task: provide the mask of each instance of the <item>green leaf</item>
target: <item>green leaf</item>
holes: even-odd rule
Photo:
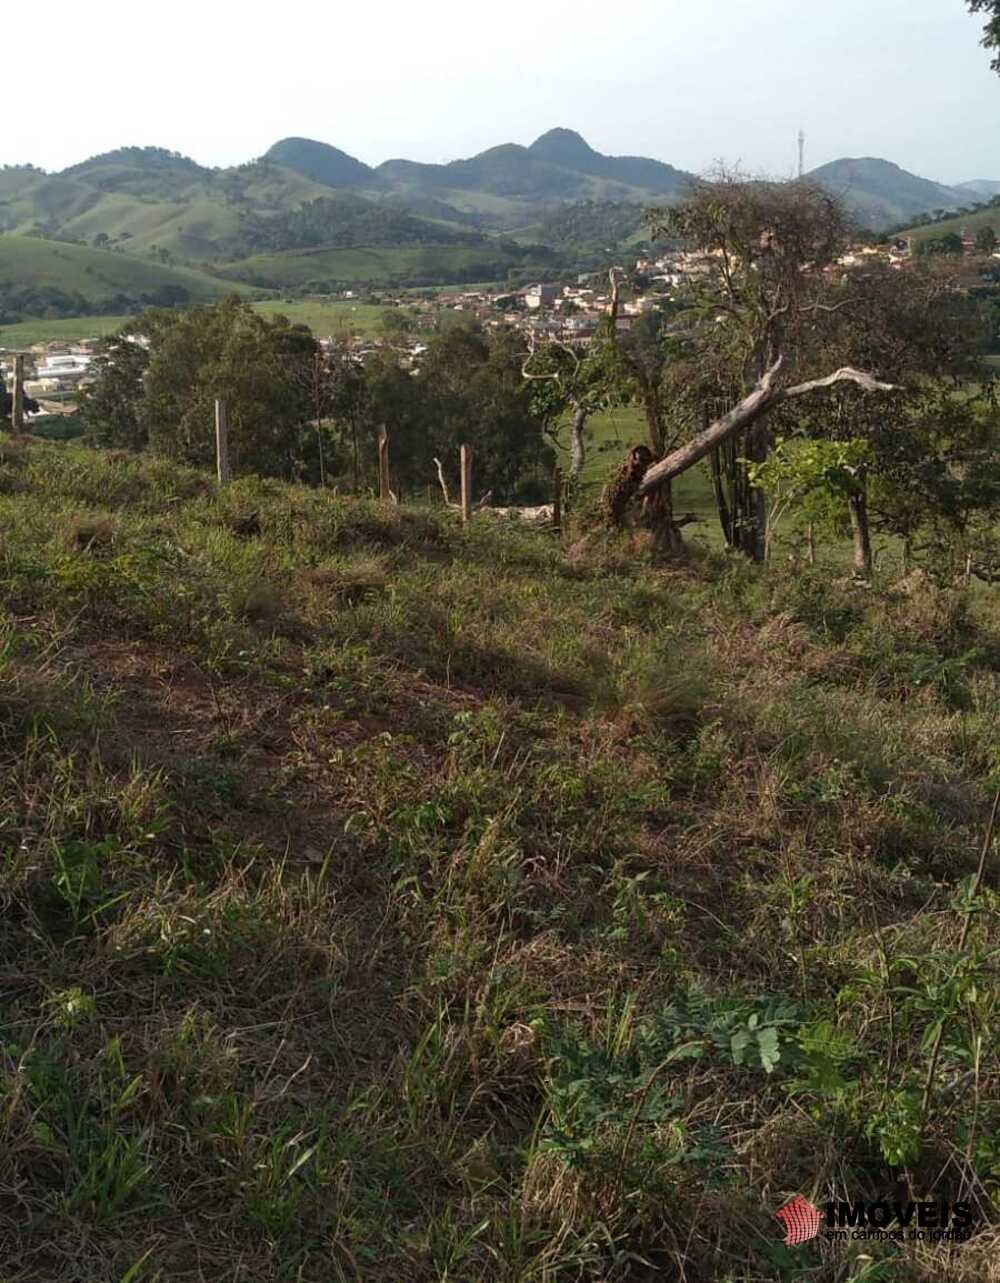
[[[757,1039],[762,1067],[768,1074],[772,1073],[780,1059],[780,1050],[779,1035],[776,1028],[769,1027],[758,1031]]]
[[[730,1047],[733,1060],[736,1065],[742,1065],[744,1062],[744,1055],[750,1041],[751,1036],[749,1029],[740,1029],[731,1037]]]

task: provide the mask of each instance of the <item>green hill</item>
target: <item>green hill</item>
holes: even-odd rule
[[[970,194],[917,176],[886,160],[874,158],[845,159],[829,163],[812,171],[807,177],[821,183],[842,199],[863,224],[877,230],[900,222],[912,216],[937,209],[952,209],[970,203]]]
[[[263,159],[272,163],[303,174],[317,183],[334,188],[361,187],[370,186],[376,181],[374,172],[371,168],[340,150],[327,144],[303,138],[286,138],[273,145],[265,154]]]
[[[994,197],[992,203],[983,208],[930,223],[918,224],[906,229],[907,234],[912,235],[917,241],[948,234],[969,235],[973,236],[982,228],[988,226],[992,228],[1000,239],[1000,197]]]
[[[454,196],[442,193],[479,193],[536,206],[585,200],[647,202],[680,194],[691,176],[651,159],[606,157],[592,150],[579,135],[566,130],[554,130],[528,147],[508,143],[485,151],[469,159],[442,164],[424,164],[403,160],[390,160],[379,166],[376,172],[384,182],[401,189],[441,192],[442,198],[454,202]]]
[[[704,550],[667,569],[649,565],[623,543],[573,544],[477,516],[468,528],[442,506],[397,506],[248,477],[220,493],[213,478],[151,457],[4,441],[1,453],[0,886],[4,962],[0,1184],[9,1194],[0,1272],[50,1283],[199,1279],[363,1283],[599,1283],[987,1282],[996,1262],[996,879],[971,892],[995,783],[1000,618],[993,596],[921,581],[851,586],[824,554],[810,572],[756,568]],[[784,1242],[777,1213],[792,1195],[857,1202],[957,1199],[964,1188],[974,1211],[971,1241]]]
[[[691,175],[659,161],[633,156],[613,157],[594,151],[578,132],[559,127],[544,134],[527,148],[532,155],[551,162],[563,168],[618,183],[663,197],[679,196],[688,185]]]
[[[96,156],[62,171],[60,178],[82,181],[103,191],[116,191],[142,197],[162,198],[183,195],[194,185],[210,181],[213,172],[181,154],[151,146],[147,147],[126,147]]]
[[[642,240],[642,209],[679,198],[692,176],[650,157],[602,155],[573,130],[548,130],[528,146],[506,143],[443,165],[393,159],[374,168],[325,143],[297,136],[278,141],[258,160],[226,169],[212,169],[162,147],[125,147],[96,156],[52,175],[27,166],[0,168],[0,232],[117,251],[131,259],[168,267],[210,267],[234,279],[298,288],[300,283],[364,282],[441,284],[468,279],[497,279],[512,267],[554,264],[533,242],[538,236],[565,261],[589,260],[614,245]],[[986,180],[953,190],[920,178],[880,159],[834,161],[811,175],[843,197],[863,221],[878,229],[935,208],[956,208],[971,202]],[[334,256],[323,262],[297,261],[299,255]],[[64,275],[65,264],[55,264],[55,276]]]
[[[356,285],[373,284],[406,286],[503,280],[512,268],[553,267],[559,262],[555,253],[544,247],[522,247],[512,242],[483,237],[474,244],[406,244],[310,250],[257,255],[222,266],[220,270],[227,278],[262,287],[322,293]]]
[[[194,303],[218,299],[233,289],[229,283],[188,268],[165,266],[122,254],[36,238],[0,234],[0,320],[12,321],[43,314],[80,315],[88,313],[122,313],[142,306]]]

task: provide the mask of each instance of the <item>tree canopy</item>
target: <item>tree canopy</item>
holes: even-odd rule
[[[1000,0],[966,0],[971,13],[984,13],[987,19],[984,29],[982,44],[986,49],[991,49],[994,53],[992,64],[993,69],[1000,73]]]

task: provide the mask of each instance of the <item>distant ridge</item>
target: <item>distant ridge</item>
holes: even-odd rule
[[[604,155],[594,150],[578,132],[564,128],[556,128],[540,136],[528,149],[533,155],[563,167],[664,195],[676,195],[683,191],[691,179],[691,175],[661,161],[632,156],[615,157]]]
[[[877,229],[938,209],[956,209],[975,201],[975,195],[916,176],[884,158],[841,158],[811,171],[808,177],[820,182],[843,200],[863,222]]]
[[[295,171],[325,186],[337,188],[370,186],[374,177],[374,170],[343,151],[328,144],[304,138],[291,137],[279,141],[269,148],[262,159]]]
[[[126,146],[95,155],[54,175],[29,165],[0,167],[0,248],[6,247],[9,270],[0,280],[0,315],[52,310],[69,315],[93,304],[118,307],[115,300],[213,297],[235,279],[257,288],[322,292],[371,284],[391,286],[525,279],[531,274],[594,268],[606,261],[613,245],[625,253],[649,240],[645,210],[681,199],[694,176],[664,161],[640,156],[602,154],[574,129],[557,125],[525,145],[509,141],[443,165],[398,158],[373,166],[326,142],[295,135],[277,140],[260,158],[226,168],[210,168],[165,147]],[[1000,181],[981,178],[950,187],[916,175],[881,157],[839,158],[809,175],[843,199],[862,225],[874,231],[934,222],[956,210],[971,227],[979,216],[968,211],[1000,194]],[[178,279],[190,267],[196,275]]]

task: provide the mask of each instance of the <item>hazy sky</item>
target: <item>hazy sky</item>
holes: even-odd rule
[[[334,144],[369,163],[400,156],[427,161],[455,159],[504,141],[527,143],[553,125],[576,128],[600,151],[649,155],[698,172],[719,158],[777,174],[792,172],[799,126],[807,132],[807,168],[841,156],[881,156],[941,182],[1000,177],[1000,83],[979,43],[982,23],[958,0],[629,0],[507,0],[493,5],[472,0],[332,0],[263,5],[227,0],[175,0],[170,5],[105,0],[90,9],[48,0],[14,46],[7,40],[0,81],[3,100],[0,161],[58,168],[120,145],[154,144],[180,150],[205,164],[226,165],[254,158],[283,135],[304,135]]]

